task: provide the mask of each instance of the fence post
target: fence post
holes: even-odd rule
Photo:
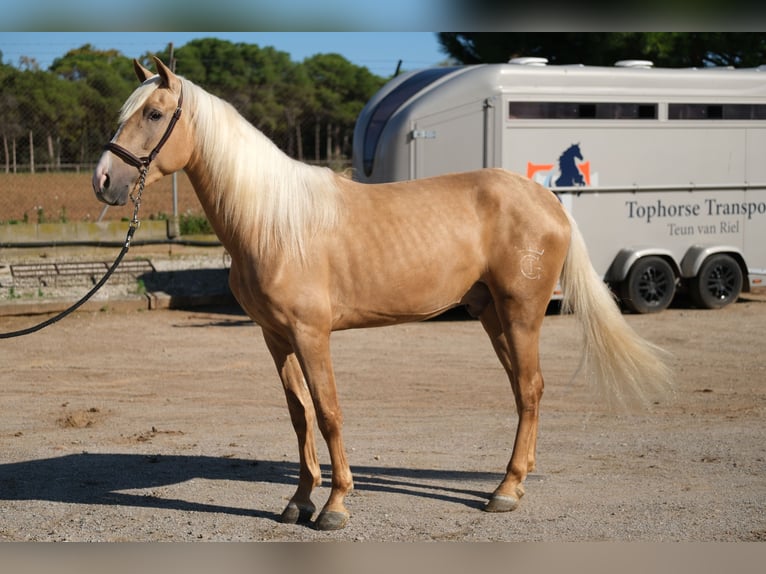
[[[172,175],[172,214],[170,224],[167,229],[167,235],[169,239],[174,239],[180,235],[180,228],[178,208],[178,199],[177,174],[175,171]],[[169,66],[171,71],[175,73],[176,63],[174,56],[174,49],[172,41],[169,45]]]
[[[29,130],[29,146],[30,168],[30,173],[35,173],[34,152],[33,130]]]

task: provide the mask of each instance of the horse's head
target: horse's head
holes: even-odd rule
[[[192,151],[188,114],[181,114],[182,104],[182,82],[159,59],[154,58],[158,72],[155,76],[134,59],[135,71],[142,84],[126,101],[121,111],[120,126],[96,166],[92,180],[94,191],[98,199],[110,205],[124,205],[143,168],[147,169],[145,185],[148,185],[166,175],[182,169],[188,162]]]
[[[572,157],[576,159],[583,160],[583,157],[580,148],[579,143],[577,143],[570,146],[570,147],[567,151]]]

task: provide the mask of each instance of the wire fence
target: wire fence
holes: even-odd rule
[[[126,59],[93,64],[102,54],[70,55],[72,70],[65,66],[56,73],[16,69],[0,65],[0,224],[106,221],[131,217],[130,208],[106,208],[95,199],[91,187],[91,175],[105,144],[114,133],[119,107],[135,86],[130,62]],[[347,89],[343,97],[320,106],[312,90],[301,90],[283,78],[291,76],[280,67],[285,63],[276,58],[274,78],[256,76],[256,84],[244,83],[235,88],[224,82],[211,81],[211,90],[228,101],[290,157],[342,171],[350,167],[355,115],[352,111],[369,99],[368,92],[376,90],[380,80],[364,76],[365,81],[349,81],[352,87],[361,82],[363,88]],[[178,216],[202,216],[202,209],[187,178],[179,173],[175,186],[169,177],[147,189],[142,200],[143,218],[168,218]],[[204,65],[216,71],[212,78],[225,78],[232,74],[228,60],[220,62],[205,60]],[[338,62],[317,62],[315,68],[337,71]],[[128,66],[130,81],[126,82],[119,66]],[[187,61],[193,70],[194,51]]]
[[[91,178],[96,163],[60,164],[43,158],[35,164],[8,161],[0,165],[0,224],[112,221],[131,218],[133,206],[117,207],[107,207],[96,199],[92,189]],[[141,213],[143,219],[162,219],[174,217],[204,217],[203,210],[185,173],[179,172],[175,177],[167,176],[145,190],[142,199]],[[341,155],[334,159],[320,163],[341,172],[351,166],[351,158]]]
[[[85,221],[111,221],[129,218],[133,212],[131,206],[119,207],[107,207],[96,199],[91,186],[91,170],[84,167],[77,171],[56,171],[32,173],[0,174],[0,224],[33,223],[63,223]],[[146,189],[142,199],[142,218],[169,217],[173,215],[172,181],[169,177]],[[202,209],[185,175],[181,174],[177,177],[178,183],[178,212],[201,215]]]

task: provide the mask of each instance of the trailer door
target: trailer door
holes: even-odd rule
[[[476,101],[416,119],[412,123],[408,138],[410,150],[410,179],[428,177],[453,172],[467,171],[495,165],[493,139],[495,115],[493,107],[484,101]]]
[[[751,287],[766,287],[766,166],[763,161],[764,151],[766,147],[766,129],[748,129],[747,134],[747,169],[746,180],[755,185],[745,193],[745,203],[744,208],[748,213],[744,220],[744,255],[748,271]]]

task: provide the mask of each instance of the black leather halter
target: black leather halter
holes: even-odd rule
[[[183,94],[181,90],[176,109],[161,139],[148,156],[139,157],[130,151],[116,143],[110,142],[105,145],[104,149],[113,153],[119,157],[125,162],[141,170],[148,167],[158,154],[170,136],[182,112]]]

